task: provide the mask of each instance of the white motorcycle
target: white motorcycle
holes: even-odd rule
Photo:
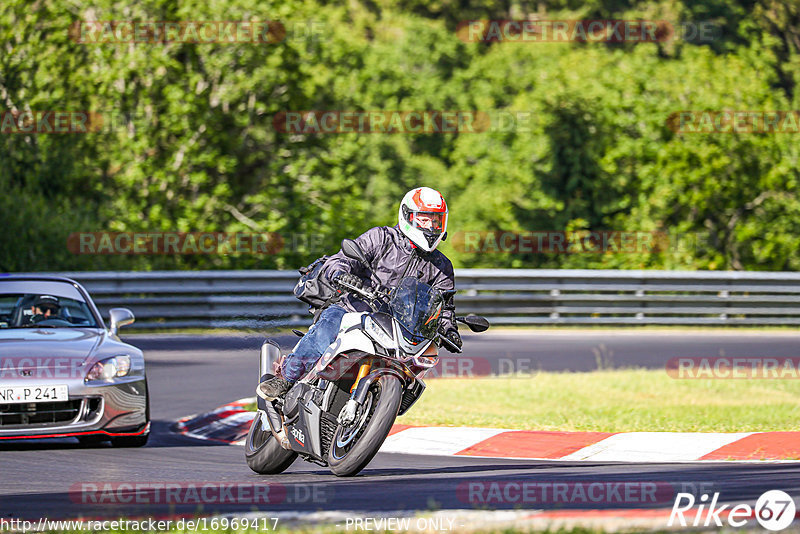
[[[258,398],[258,412],[250,428],[245,445],[245,455],[249,467],[259,474],[276,474],[285,471],[298,456],[310,462],[329,467],[336,476],[353,476],[362,470],[372,459],[388,435],[396,417],[405,413],[421,395],[426,387],[421,377],[438,362],[438,347],[443,346],[451,352],[461,352],[439,330],[445,299],[450,297],[413,277],[402,278],[392,291],[368,290],[345,284],[341,284],[370,305],[372,312],[351,312],[344,315],[337,337],[310,372],[295,384],[285,397],[271,402]],[[281,358],[281,349],[274,340],[269,339],[262,345],[260,363],[261,381],[269,379]],[[365,256],[354,240],[344,240],[341,247],[345,255],[368,266]],[[485,331],[490,325],[484,317],[468,316],[455,318],[475,332]]]

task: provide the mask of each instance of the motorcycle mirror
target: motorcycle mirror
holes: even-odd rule
[[[483,317],[475,315],[471,315],[464,317],[457,317],[457,321],[467,325],[471,331],[476,332],[482,332],[487,330],[490,325],[487,319]]]
[[[341,244],[341,248],[344,255],[349,258],[358,261],[364,265],[369,267],[369,264],[365,255],[358,244],[358,243],[353,240],[349,239],[344,239]]]

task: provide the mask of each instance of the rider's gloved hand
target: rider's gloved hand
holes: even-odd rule
[[[459,353],[462,346],[462,340],[460,336],[456,330],[449,330],[445,335],[448,341],[449,341],[459,349],[458,351]]]
[[[378,286],[373,288],[373,291],[377,294],[384,297],[389,298],[391,295],[391,289],[386,287],[382,285],[378,285]]]
[[[334,283],[343,287],[342,282],[361,289],[363,284],[360,278],[352,274],[348,273],[342,273],[337,275],[334,279]]]

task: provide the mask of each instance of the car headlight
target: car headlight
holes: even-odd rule
[[[120,355],[95,363],[88,372],[85,378],[85,382],[101,380],[110,380],[114,378],[126,376],[130,372],[131,366],[130,356],[126,355]]]
[[[393,338],[369,316],[366,316],[364,323],[364,330],[371,338],[386,348],[397,348]]]

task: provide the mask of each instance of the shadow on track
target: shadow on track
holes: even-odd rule
[[[16,440],[6,440],[0,441],[0,452],[7,451],[66,450],[73,449],[116,449],[122,451],[131,449],[113,447],[109,441],[105,441],[95,444],[81,444],[76,437],[67,437],[63,438],[28,439]],[[176,424],[172,421],[162,421],[152,420],[151,425],[151,433],[146,448],[199,447],[205,447],[230,446],[225,443],[195,439],[175,433],[170,429]]]

